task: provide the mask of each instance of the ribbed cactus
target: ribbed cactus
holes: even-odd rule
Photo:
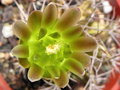
[[[71,8],[67,10],[63,13],[61,17],[58,17],[58,11],[56,6],[52,3],[50,3],[45,9],[43,12],[39,11],[40,10],[34,11],[29,15],[27,22],[20,21],[16,21],[13,27],[13,31],[16,36],[20,39],[20,44],[13,48],[12,53],[14,55],[19,58],[19,63],[25,68],[29,68],[28,75],[28,79],[32,82],[40,80],[41,78],[46,79],[52,79],[56,85],[57,85],[62,88],[63,88],[68,84],[69,80],[68,73],[71,72],[78,76],[80,76],[86,66],[88,66],[90,62],[90,57],[84,52],[89,52],[95,49],[96,47],[96,43],[94,39],[90,37],[85,36],[81,28],[77,23],[79,21],[80,17],[81,14],[79,9],[77,8]]]

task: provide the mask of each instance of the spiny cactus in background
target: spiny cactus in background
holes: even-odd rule
[[[58,17],[57,7],[52,3],[50,3],[45,9],[43,12],[39,11],[40,10],[34,11],[30,14],[26,23],[22,21],[16,21],[13,27],[13,31],[16,36],[20,39],[20,44],[18,45],[11,51],[13,55],[14,55],[19,58],[19,63],[25,68],[29,68],[28,75],[28,79],[32,82],[42,79],[40,78],[53,80],[54,83],[60,87],[63,88],[67,85],[68,85],[69,79],[68,73],[71,72],[79,77],[84,70],[84,68],[90,64],[90,57],[84,52],[90,52],[96,48],[96,43],[94,39],[85,35],[82,30],[80,26],[76,23],[79,21],[80,17],[81,14],[79,9],[77,8],[71,8],[67,10],[63,13],[61,17]]]
[[[99,11],[101,10],[97,8],[93,8],[93,2],[89,0],[84,0],[86,1],[83,1],[81,5],[79,7],[81,10],[81,15],[82,13],[79,24],[84,26],[85,25],[87,24],[87,27],[85,27],[89,30],[87,30],[89,34],[91,34],[95,36],[97,37],[95,38],[100,38],[104,41],[107,40],[108,35],[108,31],[106,31],[103,29],[110,29],[109,22],[108,22],[104,20],[105,16],[103,13],[104,12]],[[104,30],[104,31],[100,31],[102,30]]]

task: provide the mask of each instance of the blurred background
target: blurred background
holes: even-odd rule
[[[120,90],[120,84],[118,84],[120,77],[119,70],[120,72],[120,20],[119,15],[120,17],[120,0],[0,0],[0,90],[60,90],[59,88],[52,84],[48,81],[44,80],[42,80],[32,83],[28,80],[26,76],[27,70],[20,66],[16,57],[12,56],[10,52],[12,48],[18,44],[19,42],[18,38],[13,34],[12,29],[12,25],[13,25],[15,21],[20,20],[26,21],[29,14],[34,10],[43,10],[46,5],[51,2],[55,3],[59,9],[59,13],[61,14],[63,13],[65,9],[67,9],[71,7],[77,7],[81,9],[81,16],[80,21],[79,23],[85,32],[87,34],[94,37],[96,39],[98,46],[96,50],[91,54],[91,66],[86,69],[85,73],[82,78],[79,78],[73,75],[71,75],[70,82],[68,86],[61,90],[115,90]],[[90,70],[88,69],[91,68]]]

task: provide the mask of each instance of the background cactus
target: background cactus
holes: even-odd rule
[[[56,5],[52,3],[50,3],[44,10],[43,12],[39,11],[40,10],[34,11],[29,15],[27,22],[20,21],[16,21],[13,27],[13,31],[16,36],[20,39],[20,44],[13,48],[12,53],[14,55],[18,57],[19,61],[20,64],[25,68],[29,68],[28,75],[28,79],[32,82],[40,80],[41,78],[53,80],[59,87],[64,88],[67,84],[68,86],[69,79],[69,75],[68,77],[69,72],[71,72],[80,77],[84,70],[90,63],[90,57],[84,52],[89,52],[93,51],[96,47],[97,44],[96,44],[95,40],[91,37],[86,36],[84,32],[78,23],[80,19],[81,14],[79,9],[77,8],[71,8],[65,11],[62,15],[63,16],[58,17],[58,11]]]

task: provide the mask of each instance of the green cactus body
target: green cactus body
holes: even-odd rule
[[[89,65],[90,59],[88,55],[84,52],[89,52],[95,49],[96,48],[96,44],[95,40],[90,37],[86,37],[83,32],[81,28],[77,23],[79,21],[80,15],[80,10],[77,8],[71,8],[65,11],[61,17],[58,17],[57,7],[52,3],[47,6],[43,12],[39,11],[33,11],[28,18],[27,24],[21,21],[16,21],[13,27],[14,34],[20,39],[20,44],[13,48],[12,53],[14,55],[18,57],[19,61],[20,64],[25,68],[29,68],[28,75],[28,79],[33,82],[41,79],[42,78],[52,79],[58,86],[62,88],[66,86],[68,84],[69,80],[68,73],[71,72],[79,76],[80,76],[83,71],[85,67]]]

